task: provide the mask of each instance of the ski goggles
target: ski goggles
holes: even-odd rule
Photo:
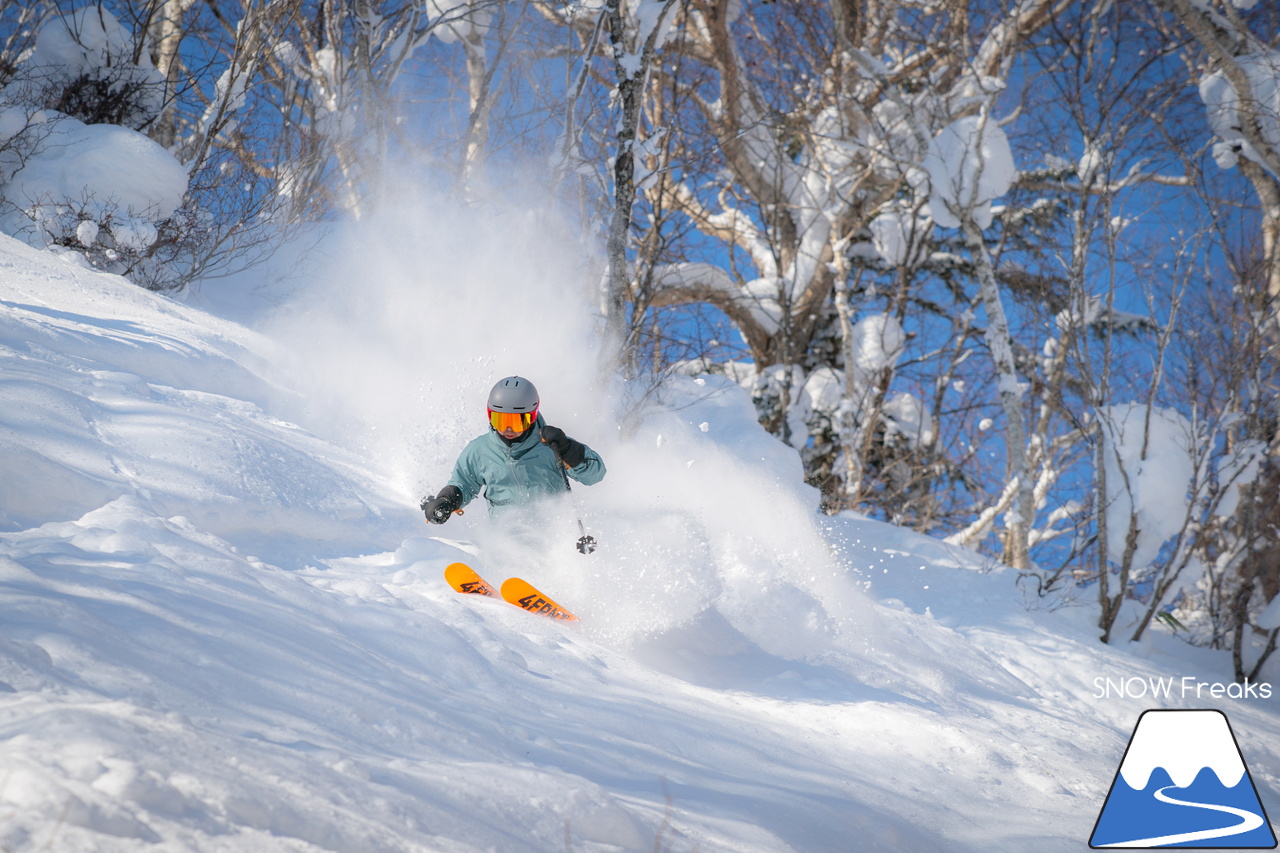
[[[501,433],[509,429],[519,433],[523,432],[530,428],[536,420],[537,414],[536,407],[532,412],[504,412],[492,410],[488,410],[490,422],[493,429]]]

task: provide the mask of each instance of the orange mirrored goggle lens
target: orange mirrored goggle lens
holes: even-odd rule
[[[509,429],[519,432],[523,432],[533,424],[536,418],[536,410],[532,412],[518,413],[502,412],[489,410],[489,416],[492,427],[499,432],[503,432]]]

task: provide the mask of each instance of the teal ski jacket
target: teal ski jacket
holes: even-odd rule
[[[552,449],[541,441],[541,429],[546,423],[540,414],[534,428],[523,438],[509,445],[492,429],[469,443],[458,458],[449,483],[461,491],[465,507],[483,491],[491,516],[511,507],[527,504],[543,496],[561,494],[566,491],[566,484],[561,472],[563,468]],[[585,485],[597,484],[605,475],[605,465],[597,453],[584,445],[587,454],[581,464],[567,470],[568,476]]]

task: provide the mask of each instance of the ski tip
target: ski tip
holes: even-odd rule
[[[467,594],[478,594],[497,598],[497,592],[467,564],[459,562],[455,562],[446,567],[444,574],[445,579],[456,592]]]
[[[529,612],[555,619],[559,621],[574,622],[580,621],[578,617],[565,609],[536,589],[533,585],[518,577],[513,577],[504,582],[500,588],[502,599]]]

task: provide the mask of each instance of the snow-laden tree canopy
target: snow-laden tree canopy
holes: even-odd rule
[[[959,227],[963,216],[971,215],[980,228],[990,227],[992,220],[991,204],[1007,192],[1016,173],[1012,152],[1006,134],[995,121],[984,115],[963,117],[949,125],[934,137],[921,166],[928,177],[929,212],[937,224],[943,227]]]
[[[1213,147],[1214,159],[1223,168],[1234,168],[1241,156],[1267,167],[1269,162],[1243,132],[1243,121],[1255,121],[1265,143],[1275,150],[1280,150],[1280,52],[1268,51],[1236,57],[1235,62],[1249,87],[1252,104],[1242,115],[1240,94],[1224,70],[1218,69],[1207,75],[1200,82],[1199,91],[1206,108],[1210,126],[1219,140]]]
[[[1193,455],[1194,435],[1190,421],[1172,409],[1131,404],[1111,407],[1099,413],[1102,429],[1108,488],[1104,496],[1109,530],[1108,546],[1110,559],[1120,564],[1133,534],[1133,566],[1144,569],[1155,562],[1163,545],[1182,529],[1188,512],[1192,482],[1196,467]]]

